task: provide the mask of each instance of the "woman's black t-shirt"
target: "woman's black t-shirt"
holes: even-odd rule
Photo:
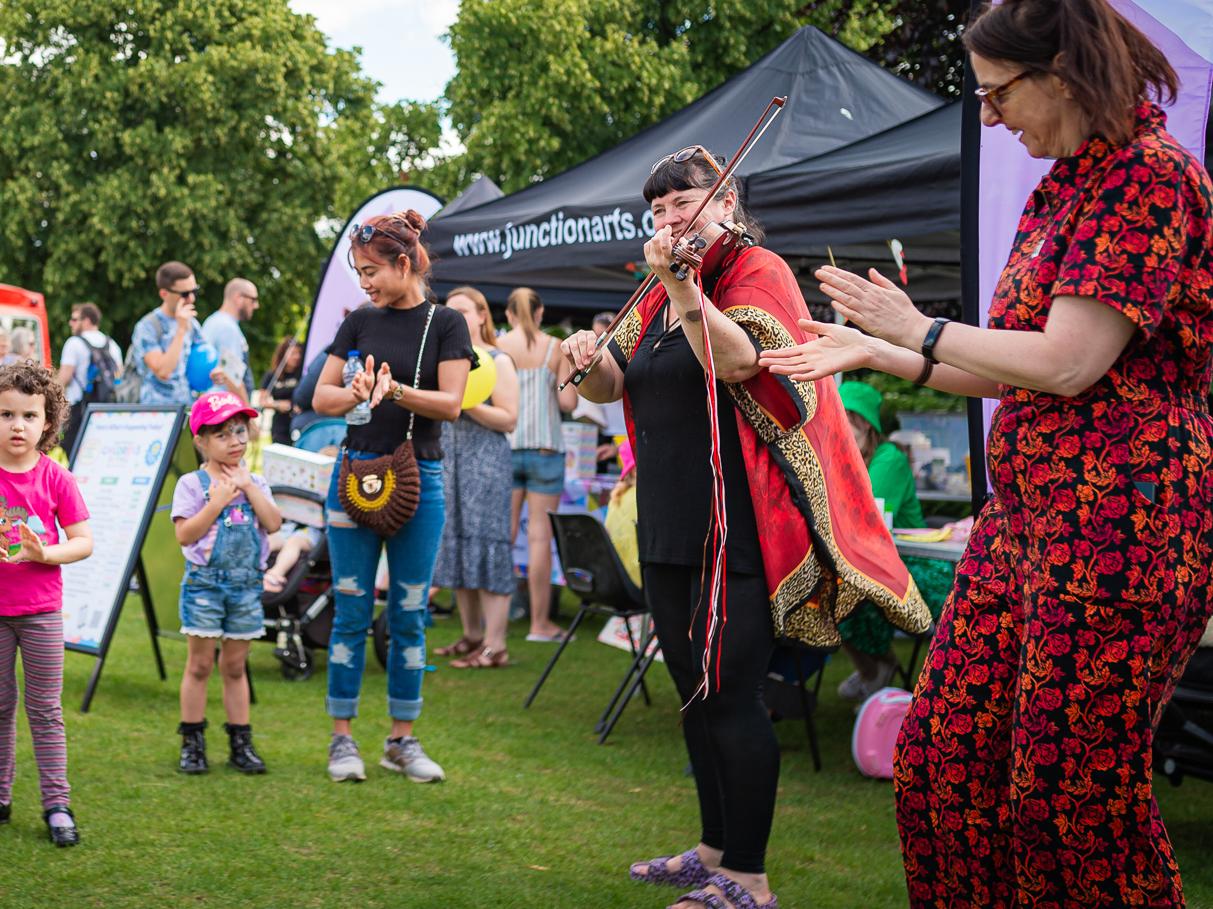
[[[396,382],[412,387],[417,364],[418,353],[429,307],[434,305],[434,313],[422,357],[419,389],[438,390],[438,363],[449,360],[472,359],[474,354],[466,322],[461,314],[442,305],[424,303],[407,309],[365,307],[349,314],[339,328],[329,353],[345,361],[350,350],[358,350],[364,362],[373,355],[375,371],[386,361]],[[385,400],[372,411],[372,420],[367,424],[348,427],[347,443],[351,449],[389,454],[404,441],[408,431],[410,410]],[[440,442],[440,422],[417,414],[413,435],[415,454],[420,459],[438,459],[442,457]]]
[[[638,554],[641,562],[699,567],[703,565],[712,498],[709,426],[704,371],[681,328],[661,333],[662,314],[658,314],[636,347],[632,360],[627,362],[613,341],[609,348],[623,371],[635,429]],[[726,548],[728,571],[762,575],[763,565],[733,405],[723,382],[717,382],[728,529]]]
[[[270,398],[275,401],[291,400],[300,378],[300,371],[282,374],[274,382],[274,373],[272,369],[263,376],[260,388],[269,392]],[[292,416],[291,411],[283,412],[275,411],[271,423],[271,436],[274,443],[291,445],[290,423]]]

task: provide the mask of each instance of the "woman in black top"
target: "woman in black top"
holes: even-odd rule
[[[291,398],[301,378],[303,348],[292,335],[282,340],[276,348],[272,357],[270,370],[263,376],[260,387],[263,393],[262,406],[274,411],[271,426],[271,436],[274,443],[291,445],[290,425],[293,407]]]
[[[414,448],[421,476],[420,503],[413,517],[387,541],[371,530],[352,521],[341,506],[337,488],[339,471],[335,469],[326,504],[326,525],[334,580],[335,614],[329,650],[327,710],[334,720],[328,771],[334,780],[364,780],[364,765],[351,734],[351,720],[357,713],[367,635],[373,616],[375,579],[381,551],[386,543],[389,578],[387,615],[390,634],[388,665],[388,703],[392,726],[380,765],[425,783],[444,779],[443,770],[424,753],[412,730],[421,709],[421,685],[425,667],[425,619],[430,584],[445,519],[440,422],[458,419],[473,352],[464,317],[427,299],[428,256],[419,236],[425,219],[411,211],[375,218],[353,230],[350,256],[363,290],[377,306],[356,310],[339,326],[314,394],[313,405],[317,413],[340,417],[367,400],[373,409],[369,423],[349,426],[345,448],[352,460],[371,459],[392,452],[405,440],[412,420]],[[343,367],[352,349],[360,352],[366,368],[346,388],[342,381]],[[412,385],[420,361],[419,386]]]

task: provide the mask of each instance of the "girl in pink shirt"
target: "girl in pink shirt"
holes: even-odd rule
[[[49,370],[29,363],[0,367],[0,824],[9,822],[15,762],[17,693],[15,665],[18,648],[23,658],[25,704],[39,773],[43,810],[51,841],[58,846],[74,846],[80,839],[69,803],[70,788],[66,776],[66,743],[61,704],[64,651],[63,642],[61,565],[87,558],[92,552],[92,538],[87,523],[88,513],[72,475],[45,454],[57,441],[68,408],[60,385]],[[62,527],[66,541],[60,542],[56,526]]]

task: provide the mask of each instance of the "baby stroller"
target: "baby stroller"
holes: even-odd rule
[[[1154,738],[1154,767],[1177,787],[1187,775],[1213,782],[1213,642],[1207,640],[1195,651],[1166,709]]]
[[[303,554],[286,575],[283,588],[276,592],[265,591],[262,595],[266,638],[275,641],[274,655],[279,661],[283,677],[289,680],[307,680],[315,670],[315,650],[327,650],[332,629],[334,609],[331,568],[323,522],[324,506],[322,497],[310,491],[284,486],[272,486],[271,490],[284,515],[300,528],[310,528],[315,541],[309,551]],[[386,612],[380,609],[371,631],[375,653],[381,667],[387,664],[388,635]],[[377,590],[377,605],[382,606],[382,598]]]
[[[316,493],[291,487],[275,486],[271,490],[280,508],[300,528],[315,528],[315,542],[309,551],[303,554],[286,575],[281,591],[263,593],[262,600],[267,638],[275,642],[274,655],[280,662],[282,675],[288,680],[302,680],[310,677],[315,668],[314,649],[327,649],[333,621],[332,582],[327,543],[323,530],[323,500]]]

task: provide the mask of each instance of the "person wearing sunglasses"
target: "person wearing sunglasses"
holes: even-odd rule
[[[977,518],[901,733],[895,760],[897,815],[912,906],[954,906],[957,895],[990,906],[1183,906],[1179,870],[1152,791],[1152,738],[1161,713],[1213,610],[1213,465],[1208,395],[1213,347],[1213,186],[1202,164],[1169,133],[1159,103],[1175,98],[1179,79],[1161,51],[1105,0],[1008,0],[982,13],[963,33],[986,127],[1008,129],[1032,156],[1056,160],[1028,199],[984,328],[928,319],[897,286],[873,270],[866,278],[829,267],[816,272],[836,311],[865,331],[813,322],[805,327],[821,338],[764,360],[777,371],[809,378],[866,366],[949,392],[998,400],[986,446],[993,495]]]
[[[181,262],[172,261],[162,264],[155,274],[161,305],[140,319],[133,330],[128,365],[134,367],[140,381],[138,403],[189,406],[194,398],[186,372],[186,365],[194,343],[202,337],[196,317],[196,303],[200,291],[192,270]]]
[[[416,210],[375,217],[351,230],[350,262],[370,303],[349,313],[336,332],[313,395],[315,412],[339,418],[366,400],[372,408],[370,422],[349,426],[338,464],[390,455],[411,435],[420,479],[416,512],[390,537],[355,521],[344,509],[338,488],[341,470],[335,468],[326,502],[326,529],[332,566],[335,610],[329,649],[326,708],[332,720],[327,771],[334,782],[365,780],[365,766],[351,731],[358,712],[367,638],[374,614],[377,567],[385,547],[388,575],[387,619],[390,637],[387,667],[387,703],[390,725],[379,766],[420,783],[444,780],[444,769],[426,754],[413,730],[422,710],[422,686],[426,665],[426,625],[428,596],[445,520],[441,422],[458,420],[474,351],[465,318],[457,311],[429,302],[430,260],[421,236],[426,221]],[[351,351],[359,351],[366,368],[344,386],[343,370]]]
[[[668,670],[684,706],[682,725],[698,792],[700,823],[697,843],[684,852],[632,865],[631,876],[638,881],[687,889],[676,909],[778,905],[765,872],[765,854],[775,809],[781,756],[762,691],[776,636],[786,635],[823,645],[840,643],[835,622],[869,599],[900,628],[926,630],[930,618],[887,534],[833,381],[797,384],[775,376],[758,363],[761,351],[805,338],[796,320],[809,314],[790,266],[760,245],[764,234],[744,207],[733,179],[717,187],[725,164],[710,151],[696,144],[657,159],[643,188],[656,232],[643,248],[646,261],[660,281],[620,325],[601,359],[579,386],[580,395],[599,404],[623,399],[637,470],[637,538],[644,590]],[[671,268],[673,237],[705,223],[742,222],[755,245],[738,244],[714,273],[678,279]],[[570,368],[579,370],[594,359],[595,333],[586,329],[570,336],[560,346]],[[727,531],[723,541],[724,603],[715,610],[706,603],[703,578],[718,561],[719,532]],[[709,631],[714,616],[725,621]]]

